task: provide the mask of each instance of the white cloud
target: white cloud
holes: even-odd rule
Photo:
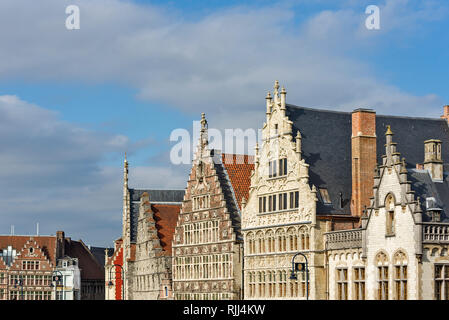
[[[16,234],[34,234],[35,224],[39,222],[41,234],[54,234],[56,230],[64,230],[68,236],[82,239],[95,245],[111,245],[113,239],[120,236],[123,176],[123,171],[120,167],[105,166],[102,161],[111,153],[116,159],[125,150],[134,150],[148,144],[139,142],[132,144],[126,136],[109,134],[74,126],[59,119],[58,114],[22,100],[18,96],[4,95],[0,97],[0,168],[0,180],[2,220],[0,234],[8,233],[11,225],[15,225]],[[172,169],[165,167],[134,168],[131,164],[131,186],[135,187],[140,185],[149,188],[165,188],[184,185],[185,173],[179,168]]]
[[[219,11],[193,21],[185,19],[180,12],[169,12],[158,7],[115,0],[77,1],[81,11],[81,29],[68,31],[64,28],[65,8],[72,1],[46,0],[33,3],[14,0],[4,0],[0,5],[0,30],[9,30],[0,34],[3,49],[0,53],[0,79],[19,78],[30,80],[85,81],[99,82],[110,81],[133,86],[138,89],[140,98],[172,105],[183,110],[197,112],[205,111],[211,114],[229,114],[233,111],[254,111],[263,109],[265,94],[276,78],[286,85],[290,103],[312,106],[351,110],[357,107],[377,107],[379,113],[403,112],[397,105],[406,105],[407,114],[421,114],[422,110],[430,110],[434,116],[439,114],[441,102],[435,95],[415,96],[377,78],[369,66],[349,55],[353,50],[382,45],[381,34],[407,30],[410,25],[419,25],[429,20],[444,18],[445,8],[442,4],[423,5],[416,10],[406,1],[386,1],[381,8],[381,32],[374,33],[364,29],[365,12],[347,8],[334,11],[323,11],[310,17],[297,27],[291,24],[294,14],[286,7],[241,8]],[[234,118],[227,116],[229,124]]]

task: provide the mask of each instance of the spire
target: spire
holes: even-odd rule
[[[125,151],[124,167],[124,188],[127,188],[128,186],[128,164],[126,152]]]
[[[386,131],[385,135],[393,135],[393,131],[392,133],[390,125],[387,125],[387,133]]]
[[[280,103],[279,98],[279,82],[277,79],[275,82],[273,95],[274,97],[275,106],[276,106]]]

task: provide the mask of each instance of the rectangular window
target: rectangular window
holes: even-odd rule
[[[378,300],[388,300],[388,296],[389,292],[388,283],[389,276],[388,275],[388,266],[378,266],[378,294],[377,296]]]
[[[365,268],[363,267],[355,267],[353,270],[354,293],[354,299],[357,300],[365,300]]]
[[[273,196],[269,196],[268,199],[268,212],[271,212],[273,207],[272,205],[273,203]]]
[[[263,198],[261,197],[259,197],[259,213],[262,213],[263,211]]]
[[[287,159],[285,158],[279,160],[279,176],[283,176],[287,175]]]
[[[449,300],[449,264],[438,264],[440,265],[435,265],[435,284],[434,282],[435,288],[435,299],[438,300]]]
[[[405,265],[398,266],[400,265],[396,266],[395,267],[395,295],[396,300],[407,300],[407,266]]]
[[[295,208],[298,208],[299,206],[299,191],[296,191],[295,194]]]
[[[274,194],[273,199],[273,206],[272,211],[276,211],[276,197]]]
[[[290,204],[289,208],[294,208],[294,192],[290,192],[289,195],[290,193]]]
[[[338,268],[336,269],[337,273],[336,275],[337,283],[337,299],[340,300],[348,300],[348,269],[346,268]]]

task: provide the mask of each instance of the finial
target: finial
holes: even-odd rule
[[[302,137],[299,130],[298,129],[296,137],[297,139]]]
[[[284,85],[281,90],[281,94],[286,94],[286,88],[285,90]]]
[[[266,99],[271,100],[272,99],[270,91],[268,91],[266,98]]]
[[[393,135],[393,131],[392,133],[390,125],[387,125],[387,131],[385,135]]]
[[[126,168],[128,167],[127,154],[125,151],[125,155],[124,164]]]
[[[274,89],[277,91],[279,88],[279,82],[277,79],[275,82]]]
[[[202,130],[206,129],[207,121],[205,117],[205,113],[203,113],[205,112],[201,113],[201,128]]]

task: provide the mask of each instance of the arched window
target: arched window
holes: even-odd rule
[[[299,250],[298,249],[295,245],[295,240],[297,237],[297,235],[294,228],[290,228],[287,230],[288,240],[288,250],[293,251]]]
[[[275,252],[275,242],[274,235],[272,230],[268,230],[266,233],[267,245],[267,252]]]
[[[394,280],[395,300],[407,300],[407,267],[408,261],[405,253],[399,250],[394,256],[393,260],[394,266]]]
[[[388,264],[389,264],[388,258],[386,253],[382,252],[377,254],[375,259],[375,263],[377,270],[377,281],[378,285],[377,292],[377,300],[389,300],[389,285],[388,287],[389,281],[389,268]]]

